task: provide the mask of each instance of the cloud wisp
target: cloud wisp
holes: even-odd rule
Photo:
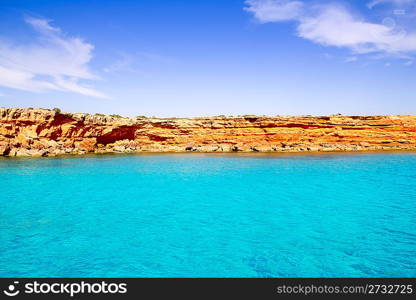
[[[415,4],[416,2],[415,0],[371,0],[367,5],[370,9],[378,5],[385,4],[389,4],[397,6],[405,6]]]
[[[355,56],[352,57],[349,57],[345,58],[344,62],[348,63],[355,62],[359,59]]]
[[[4,40],[0,40],[0,85],[5,87],[34,92],[59,91],[76,93],[88,96],[103,98],[107,98],[107,96],[91,87],[81,83],[81,81],[99,79],[89,69],[88,64],[92,57],[93,46],[79,38],[66,36],[59,28],[51,26],[48,20],[37,18],[25,18],[26,23],[32,27],[36,33],[36,38],[31,44],[18,44],[9,42]]]
[[[362,17],[353,13],[347,8],[338,4],[329,4],[317,5],[301,1],[285,0],[247,0],[245,10],[253,14],[254,18],[260,23],[275,22],[292,21],[297,23],[297,36],[325,46],[332,46],[349,49],[356,54],[380,53],[393,56],[413,55],[416,51],[416,31],[412,31],[396,26],[389,26],[389,24],[380,24],[369,22]],[[389,0],[389,2],[414,2],[414,0],[405,1],[407,0],[397,1]],[[381,1],[373,1],[372,7],[376,5]],[[287,18],[281,17],[283,13]]]
[[[266,0],[262,1],[254,0],[249,0],[245,2],[248,5],[245,10],[254,14],[255,18],[262,23],[287,21],[296,19],[300,18],[303,14],[304,5],[303,2],[299,1],[282,0],[278,1],[274,0]]]

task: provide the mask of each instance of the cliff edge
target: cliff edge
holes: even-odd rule
[[[416,150],[416,116],[345,116],[341,115],[323,116],[297,116],[293,117],[279,116],[274,117],[260,116],[178,118],[148,118],[144,117],[128,118],[117,116],[63,113],[58,110],[0,108],[0,156],[53,156],[63,154],[73,154],[119,152],[138,152],[143,151],[158,152],[280,152],[334,151],[412,150]]]

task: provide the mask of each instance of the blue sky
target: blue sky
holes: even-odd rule
[[[143,115],[163,117],[256,114],[264,115],[385,114],[416,114],[416,76],[414,59],[416,52],[416,0],[305,1],[301,0],[187,0],[139,0],[134,1],[90,0],[0,0],[0,107],[60,107],[62,111],[117,114],[129,116]]]

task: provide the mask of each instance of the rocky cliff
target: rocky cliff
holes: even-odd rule
[[[148,118],[144,117],[128,118],[100,115],[62,113],[58,110],[36,109],[22,109],[0,108],[0,156],[51,156],[63,154],[73,154],[117,152],[138,152],[142,151],[161,152],[291,152],[316,151],[416,150],[416,116],[346,116],[338,115],[314,117],[310,116],[287,117],[283,116],[270,117],[260,116],[177,118]]]

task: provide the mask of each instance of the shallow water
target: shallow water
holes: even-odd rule
[[[214,277],[416,277],[416,153],[372,154],[288,155],[214,155],[192,154],[162,155],[112,155],[77,157],[29,159],[0,159],[0,277]]]

